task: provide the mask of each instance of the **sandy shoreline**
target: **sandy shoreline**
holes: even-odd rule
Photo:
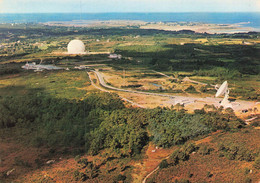
[[[112,28],[119,27],[117,28],[123,27],[121,28],[130,27],[136,27],[142,29],[152,29],[170,31],[191,30],[196,32],[199,33],[220,34],[225,33],[229,34],[238,33],[245,33],[253,31],[260,32],[260,29],[255,28],[247,26],[245,26],[251,22],[243,22],[235,24],[214,24],[194,22],[146,22],[142,21],[122,20],[97,21],[81,20],[76,20],[74,21],[56,21],[43,23],[43,25],[52,26],[76,27],[101,28]]]

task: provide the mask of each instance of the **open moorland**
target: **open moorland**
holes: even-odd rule
[[[216,34],[200,33],[189,30],[160,30],[145,24],[141,27],[118,21],[119,26],[93,26],[87,27],[81,26],[26,24],[0,24],[0,36],[2,40],[0,47],[0,182],[157,182],[260,182],[260,135],[259,111],[260,83],[259,79],[260,63],[260,33],[254,32],[226,34]],[[220,84],[228,80],[230,91],[230,100],[234,107],[225,109],[218,104],[223,98],[214,98],[216,91],[215,86]],[[70,55],[66,53],[69,40],[78,39],[83,41],[86,47],[87,54],[79,55]],[[27,63],[52,64],[65,69],[37,72],[20,68]],[[121,55],[120,59],[108,58],[110,53]],[[85,66],[84,69],[76,69],[80,66]]]

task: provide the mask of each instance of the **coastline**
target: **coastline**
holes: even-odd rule
[[[147,22],[139,20],[110,20],[106,21],[90,20],[74,20],[72,21],[52,21],[44,23],[40,23],[46,26],[53,26],[76,27],[99,28],[125,28],[134,27],[142,29],[150,29],[170,31],[174,31],[189,30],[193,31],[197,33],[220,34],[228,34],[241,33],[256,32],[260,32],[260,28],[256,28],[248,26],[249,22],[244,22],[233,24],[215,24],[196,22]]]

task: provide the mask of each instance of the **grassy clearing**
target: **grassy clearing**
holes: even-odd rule
[[[90,81],[88,77],[86,72],[82,71],[51,71],[53,72],[29,73],[24,73],[20,75],[8,77],[2,77],[0,80],[0,93],[3,95],[10,95],[21,94],[26,93],[28,89],[38,89],[36,88],[44,89],[46,92],[54,97],[61,98],[74,99],[78,99],[83,98],[86,93],[86,87],[90,86]]]

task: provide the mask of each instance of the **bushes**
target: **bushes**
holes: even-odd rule
[[[252,183],[252,180],[251,179],[247,177],[245,180],[245,183]]]
[[[228,79],[241,78],[242,75],[241,74],[239,71],[226,68],[222,67],[214,67],[214,69],[200,70],[195,70],[192,72],[196,75],[202,76],[206,76],[222,78],[224,81],[224,79]]]
[[[215,150],[213,148],[209,148],[207,145],[203,145],[199,148],[198,152],[199,154],[204,155],[209,155],[210,153],[211,152]]]
[[[31,164],[28,162],[26,162],[19,157],[15,157],[14,162],[15,165],[17,166],[30,167],[31,167]]]
[[[182,112],[176,112],[168,110],[159,111],[153,110],[154,113],[157,113],[158,118],[156,118],[148,119],[149,123],[149,128],[153,136],[153,140],[157,145],[165,147],[169,147],[173,145],[182,143],[196,136],[208,133],[210,130],[207,126],[202,123],[201,122],[201,117],[200,115],[196,115],[186,114]]]
[[[168,167],[168,163],[167,160],[164,159],[164,161],[163,159],[159,165],[160,170],[161,169],[166,168]]]
[[[260,121],[255,121],[250,124],[250,125],[254,127],[259,127],[260,125]]]
[[[230,160],[240,160],[240,161],[244,160],[249,162],[254,160],[254,156],[253,156],[252,152],[251,152],[242,145],[232,144],[233,143],[227,144],[222,144],[224,143],[220,144],[219,145],[219,151],[223,151],[224,152],[224,156]]]
[[[242,95],[243,99],[255,100],[259,99],[259,95],[255,89],[253,88],[246,88],[238,87],[240,88],[236,88],[232,90],[232,96],[237,97],[241,97]]]
[[[99,93],[92,93],[88,94],[84,101],[93,109],[98,108],[105,110],[108,110],[123,109],[124,107],[123,101],[118,98],[118,95],[114,94],[107,93],[105,92],[101,93],[97,92]]]
[[[81,159],[77,161],[77,163],[84,167],[88,166],[89,164],[88,160],[85,158],[83,159]]]
[[[96,178],[99,174],[99,170],[96,166],[92,166],[90,169],[86,169],[85,173],[87,177],[92,178],[90,179]]]
[[[250,173],[250,169],[246,167],[244,170],[244,174],[246,175]]]
[[[210,172],[207,172],[207,177],[210,178],[214,175]]]
[[[186,92],[191,93],[198,93],[195,88],[191,85],[186,89],[185,90]]]
[[[185,142],[190,139],[191,139],[200,135],[206,134],[212,131],[219,129],[225,129],[227,130],[236,128],[240,128],[242,125],[242,121],[238,119],[232,111],[225,111],[224,114],[216,108],[213,108],[207,112],[204,109],[195,111],[195,114],[187,114],[182,111],[178,112],[167,109],[161,110],[163,109],[155,109],[151,110],[151,115],[147,117],[147,122],[148,120],[149,125],[148,127],[153,137],[153,141],[158,145],[164,147],[169,147],[176,144],[180,144]]]
[[[79,170],[76,170],[73,175],[76,182],[77,181],[86,181],[88,179],[87,175],[83,173],[78,171]]]
[[[195,144],[191,143],[187,143],[189,144],[185,144],[182,149],[185,154],[188,155],[197,150],[197,146],[196,148]]]
[[[4,75],[15,74],[22,72],[21,67],[20,69],[21,65],[22,64],[16,64],[11,63],[7,64],[1,64],[0,67],[0,76]]]
[[[126,178],[127,177],[121,174],[119,174],[115,179],[115,181],[124,181]]]
[[[148,140],[148,135],[146,131],[145,126],[143,126],[144,121],[142,121],[143,110],[129,109],[124,109],[120,110],[115,110],[105,116],[104,117],[100,126],[91,132],[88,139],[91,142],[90,147],[90,153],[95,154],[102,149],[107,148],[111,150],[120,156],[132,156],[140,153],[143,148],[143,146],[147,144]]]
[[[185,144],[181,149],[177,150],[174,151],[170,156],[168,160],[169,165],[173,166],[178,164],[180,160],[181,161],[186,161],[188,160],[191,153],[197,150],[197,147],[192,143],[187,143],[189,144]]]
[[[260,154],[255,160],[254,164],[253,165],[256,169],[260,169]]]
[[[179,180],[177,179],[173,182],[176,183],[190,183],[190,181],[185,179],[181,179]]]
[[[97,166],[92,163],[94,162],[87,162],[89,161],[85,158],[83,159],[81,159],[76,162],[78,163],[81,170],[85,169],[84,173],[77,170],[74,173],[74,179],[77,181],[84,181],[88,179],[92,179],[98,176],[100,172]]]
[[[170,156],[168,160],[167,160],[170,165],[173,166],[178,164],[179,162],[178,153],[179,155],[179,150],[175,150]]]

